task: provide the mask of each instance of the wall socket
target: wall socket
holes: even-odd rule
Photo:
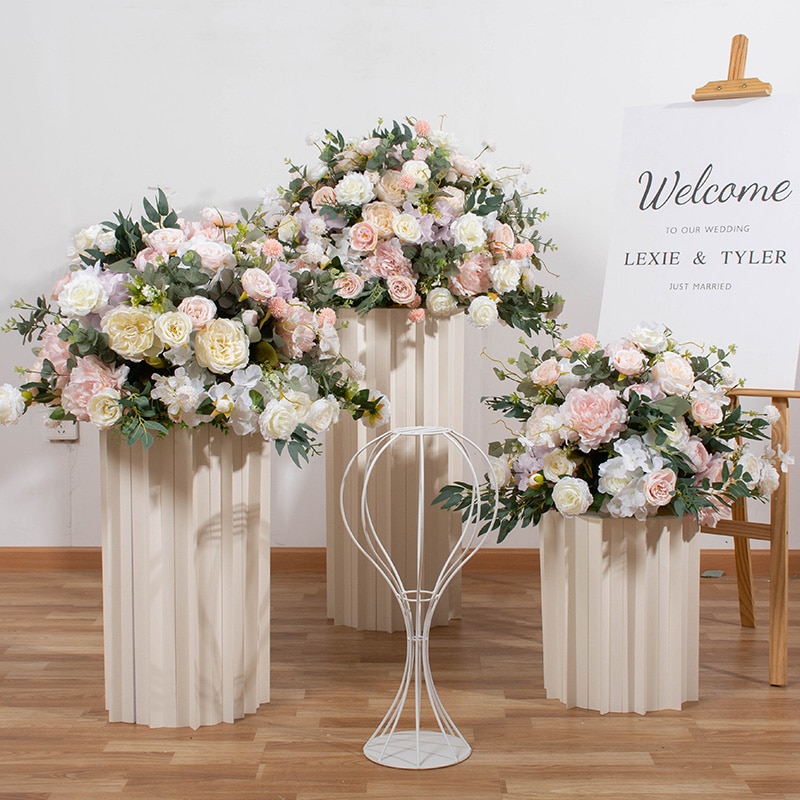
[[[74,421],[62,421],[54,426],[46,426],[46,432],[48,440],[52,442],[57,442],[62,441],[73,442],[79,440],[79,431],[78,422]]]

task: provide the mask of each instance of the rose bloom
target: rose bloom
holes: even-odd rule
[[[472,178],[476,177],[480,171],[480,164],[475,160],[467,157],[459,153],[452,155],[451,162],[456,171],[465,177]]]
[[[429,165],[423,160],[411,160],[405,162],[402,167],[401,172],[413,177],[416,185],[424,185],[430,180],[431,172]]]
[[[18,388],[7,383],[0,385],[0,423],[6,426],[17,423],[18,419],[24,412],[26,407],[24,399]]]
[[[299,423],[295,408],[292,403],[284,399],[278,400],[272,399],[267,404],[264,410],[259,417],[259,429],[264,439],[288,439],[292,434]]]
[[[484,296],[475,297],[471,302],[467,311],[470,322],[477,327],[482,329],[486,328],[498,319],[499,316],[496,303],[490,297]]]
[[[692,417],[697,424],[702,427],[708,427],[720,423],[723,418],[723,412],[721,404],[711,401],[698,398],[692,401],[691,410]]]
[[[637,349],[633,348],[622,348],[613,353],[610,359],[610,365],[622,375],[629,376],[634,376],[639,374],[643,371],[645,364],[645,358],[643,353]]]
[[[701,440],[697,437],[690,437],[682,450],[692,464],[695,472],[699,473],[703,471],[707,468],[711,457]]]
[[[277,238],[284,243],[291,243],[299,232],[300,228],[299,224],[293,216],[287,215],[280,220],[277,231]]]
[[[560,362],[556,359],[551,357],[535,368],[530,374],[531,379],[536,385],[543,386],[551,385],[556,383],[561,375],[561,367]]]
[[[392,239],[388,241],[381,241],[378,245],[374,254],[364,259],[364,268],[369,274],[377,277],[386,278],[392,275],[402,275],[409,278],[413,275],[411,261],[403,254],[401,245],[398,239]]]
[[[233,268],[237,263],[230,244],[223,242],[214,241],[205,237],[195,237],[180,248],[179,254],[182,255],[189,251],[195,252],[200,258],[203,269],[211,273],[215,273],[224,268]]]
[[[110,311],[103,316],[101,323],[103,332],[107,334],[110,348],[127,360],[137,362],[143,360],[148,352],[152,349],[155,343],[154,314],[146,308],[121,306]]]
[[[362,209],[362,220],[373,226],[381,238],[387,238],[393,236],[393,221],[400,213],[397,208],[390,204],[385,202],[375,202],[365,205]]]
[[[530,442],[530,446],[556,448],[563,442],[562,431],[562,423],[559,408],[549,404],[541,404],[536,406],[525,424],[525,437]]]
[[[377,137],[373,137],[362,140],[356,144],[355,149],[359,154],[367,157],[371,155],[380,143],[381,139]]]
[[[501,223],[495,227],[490,236],[490,250],[496,254],[507,254],[514,246],[515,237],[512,229],[507,223]]]
[[[217,318],[196,333],[195,344],[195,356],[198,364],[216,374],[226,374],[247,366],[249,359],[249,339],[242,323],[237,320]]]
[[[344,299],[352,299],[358,296],[362,292],[365,281],[361,276],[353,272],[346,272],[334,281],[334,288],[337,295]]]
[[[393,221],[392,226],[393,230],[397,237],[403,241],[411,243],[418,243],[422,238],[422,230],[418,220],[410,214],[403,213],[397,216]]]
[[[86,410],[90,422],[100,429],[108,429],[117,423],[122,417],[122,411],[119,401],[121,397],[119,390],[108,387],[101,390],[88,401]]]
[[[436,287],[427,294],[426,301],[426,307],[428,311],[432,316],[441,318],[450,316],[458,310],[458,305],[456,299],[446,287]]]
[[[172,255],[176,254],[180,246],[186,242],[186,236],[184,231],[178,228],[164,228],[162,229],[157,229],[145,235],[145,243],[156,252],[166,255]]]
[[[299,358],[313,347],[316,341],[316,335],[315,331],[316,323],[314,314],[302,303],[298,301],[286,303],[286,312],[277,322],[275,328],[277,333],[284,341],[284,346],[280,349],[291,358]]]
[[[489,269],[489,274],[494,290],[499,294],[503,294],[515,290],[519,283],[522,272],[519,262],[506,260],[502,260]]]
[[[336,199],[340,205],[345,205],[360,206],[368,202],[373,199],[374,195],[372,183],[369,177],[363,173],[355,172],[348,172],[337,184],[335,188]]]
[[[506,457],[497,457],[489,456],[489,459],[496,485],[498,489],[502,488],[508,485],[512,478],[512,474],[510,465]]]
[[[401,275],[395,275],[386,279],[386,282],[389,295],[393,302],[399,305],[407,305],[411,303],[417,295],[415,284],[411,279]]]
[[[108,301],[108,293],[99,278],[93,271],[83,269],[72,273],[68,281],[60,291],[57,298],[61,313],[68,317],[81,317],[91,313],[97,313],[105,307]]]
[[[631,331],[630,338],[634,343],[647,352],[652,353],[662,352],[666,348],[668,343],[665,329],[663,325],[652,322],[643,322]]]
[[[465,199],[464,191],[454,186],[444,186],[437,192],[436,196],[435,205],[441,205],[447,208],[454,218],[460,216],[464,213]]]
[[[252,267],[243,272],[241,278],[242,287],[245,293],[252,298],[260,302],[265,302],[275,296],[277,292],[276,285],[270,276],[263,270],[257,267]]]
[[[462,263],[459,269],[459,275],[450,278],[449,285],[454,294],[460,297],[471,297],[477,294],[482,294],[488,291],[491,281],[489,270],[492,265],[492,258],[486,255],[475,254]]]
[[[551,451],[544,456],[542,463],[542,471],[545,478],[551,482],[555,482],[564,476],[571,476],[574,472],[576,466],[575,462],[570,459],[565,451],[559,448]]]
[[[462,245],[469,251],[479,249],[486,241],[486,233],[483,227],[482,220],[475,214],[468,212],[451,223],[450,229],[454,242],[458,245]]]
[[[350,231],[349,235],[350,247],[359,252],[364,252],[373,251],[377,245],[378,241],[378,232],[376,228],[368,222],[361,221],[354,224]]]
[[[644,483],[644,493],[646,502],[652,506],[661,507],[669,504],[674,496],[676,486],[677,476],[675,472],[668,468],[662,468],[651,472],[646,475]]]
[[[69,382],[62,392],[61,403],[64,410],[82,421],[89,421],[88,406],[91,399],[101,391],[109,388],[120,391],[128,375],[129,369],[126,365],[121,366],[114,369],[103,363],[95,356],[90,355],[77,360],[75,368],[71,371]]]
[[[311,406],[311,398],[304,392],[296,390],[286,390],[283,395],[283,399],[291,403],[295,410],[298,422],[301,423],[305,422]]]
[[[210,321],[216,317],[217,309],[215,303],[208,298],[196,295],[184,298],[178,306],[178,310],[185,313],[190,317],[194,330],[206,327]]]
[[[193,327],[192,319],[185,312],[179,311],[165,312],[157,317],[154,324],[154,329],[157,337],[167,348],[175,348],[188,344]]]
[[[324,206],[334,206],[336,203],[336,196],[335,189],[330,186],[324,186],[317,189],[313,194],[311,198],[311,206],[315,211]]]
[[[57,375],[56,386],[62,389],[68,379],[67,362],[71,356],[69,349],[69,343],[59,338],[59,328],[52,324],[48,324],[42,336],[40,349],[37,355],[36,365],[30,370],[30,380],[38,380],[41,376],[41,370],[45,359],[51,363]]]
[[[233,226],[240,218],[238,213],[232,211],[228,211],[215,208],[208,207],[201,210],[200,215],[201,219],[218,227],[228,228]]]
[[[317,399],[310,406],[306,419],[306,423],[317,433],[323,433],[334,424],[338,421],[340,406],[334,396]]]
[[[380,178],[378,182],[375,186],[375,193],[380,200],[398,208],[402,205],[405,200],[406,193],[401,186],[402,174],[399,170],[387,170]]]
[[[571,439],[577,437],[580,449],[585,453],[597,448],[600,444],[611,441],[620,433],[626,429],[627,413],[626,408],[619,398],[619,393],[602,384],[586,389],[572,389],[568,394],[562,407],[562,412],[565,422],[565,427],[572,429]]]
[[[591,504],[593,499],[588,485],[583,479],[566,476],[559,479],[552,490],[552,496],[555,507],[564,517],[574,517],[585,513]]]
[[[651,371],[653,381],[666,395],[680,395],[687,394],[692,388],[695,378],[690,362],[673,351],[664,352],[663,359],[655,364]]]

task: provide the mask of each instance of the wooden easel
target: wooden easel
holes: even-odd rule
[[[778,487],[770,499],[770,524],[748,521],[745,502],[739,502],[732,508],[732,520],[722,520],[713,528],[702,527],[703,532],[733,537],[741,626],[755,627],[752,569],[749,539],[767,540],[770,544],[769,682],[775,686],[785,686],[787,682],[788,638],[788,531],[789,511],[788,476],[781,472]],[[744,77],[748,38],[740,33],[733,38],[727,80],[710,82],[696,90],[692,97],[695,101],[770,96],[772,86],[757,79]],[[800,391],[740,388],[729,391],[734,403],[741,397],[769,398],[781,417],[772,427],[772,449],[786,453],[789,447],[789,398],[800,398]]]

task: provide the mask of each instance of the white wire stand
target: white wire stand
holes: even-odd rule
[[[396,429],[380,436],[361,448],[352,458],[344,471],[340,493],[340,507],[346,529],[355,544],[388,583],[401,608],[407,634],[407,651],[404,671],[398,691],[387,713],[363,749],[365,756],[378,764],[403,769],[431,769],[454,765],[469,757],[472,749],[446,712],[433,683],[429,659],[429,636],[435,608],[448,584],[468,560],[475,554],[485,538],[480,536],[481,485],[486,474],[494,495],[491,524],[497,512],[497,486],[489,457],[465,436],[443,427],[417,426]],[[426,579],[424,564],[426,508],[432,498],[425,498],[425,445],[437,437],[446,441],[449,448],[461,453],[472,488],[471,503],[462,525],[462,533],[434,580]],[[376,508],[382,499],[370,490],[370,482],[377,470],[391,467],[397,456],[391,449],[408,441],[413,442],[418,474],[418,488],[415,574],[403,577],[391,557],[375,526]],[[360,459],[364,462],[360,492],[360,523],[356,530],[347,518],[345,499],[348,480],[356,480],[359,472],[352,469]],[[413,686],[414,729],[399,729],[399,724]],[[422,729],[423,694],[425,694],[438,730]],[[384,464],[377,464],[385,455]]]

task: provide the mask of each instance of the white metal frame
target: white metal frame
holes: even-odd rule
[[[358,450],[345,469],[340,490],[340,507],[345,526],[351,539],[387,582],[401,609],[407,633],[407,652],[404,672],[398,691],[385,716],[363,748],[366,757],[381,765],[405,769],[430,769],[452,765],[467,759],[472,749],[446,712],[433,683],[429,660],[429,637],[434,610],[448,584],[468,560],[473,557],[486,537],[479,536],[482,480],[477,465],[482,463],[495,496],[492,523],[497,512],[497,486],[491,463],[487,455],[474,443],[462,435],[446,427],[416,426],[395,429],[378,437]],[[368,499],[368,488],[378,461],[390,452],[392,445],[402,437],[415,437],[418,457],[418,483],[415,585],[407,587],[376,529]],[[469,511],[463,523],[461,536],[446,559],[430,589],[423,588],[423,562],[426,500],[424,496],[425,474],[425,439],[432,437],[443,437],[450,448],[461,455],[469,473],[473,489]],[[366,455],[360,492],[360,524],[355,531],[346,514],[345,488],[361,455]],[[397,730],[413,682],[414,688],[414,730]],[[439,730],[421,730],[423,684]]]

